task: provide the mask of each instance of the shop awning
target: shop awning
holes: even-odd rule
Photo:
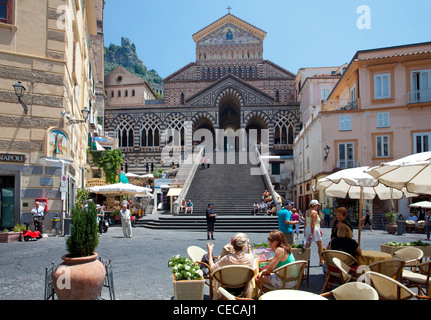
[[[170,188],[168,193],[167,196],[174,196],[178,197],[182,189],[183,188]]]

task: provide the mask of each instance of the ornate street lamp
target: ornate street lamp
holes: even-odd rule
[[[68,120],[67,125],[69,126],[73,124],[84,123],[86,123],[89,117],[90,112],[87,108],[83,108],[85,109],[81,110],[83,120],[79,120],[71,119],[70,113],[68,112],[62,112],[62,115],[65,115]]]
[[[13,85],[15,93],[18,98],[18,100],[21,104],[24,110],[25,114],[29,113],[28,112],[28,109],[26,105],[21,99],[23,97],[26,90],[26,89],[22,83],[20,82],[22,81],[17,81],[19,82]]]
[[[325,158],[323,159],[327,160],[329,153],[331,148],[327,145],[326,145],[324,149],[325,154]]]

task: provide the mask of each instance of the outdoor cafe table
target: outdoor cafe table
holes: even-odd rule
[[[359,265],[369,265],[376,262],[380,261],[393,259],[392,255],[389,254],[384,252],[367,250],[362,250],[362,255],[356,256]]]
[[[262,295],[259,299],[260,300],[328,300],[327,298],[323,297],[320,295],[305,291],[297,290],[283,289],[285,290],[274,290],[266,293]]]

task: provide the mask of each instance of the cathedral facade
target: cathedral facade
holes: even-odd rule
[[[218,139],[216,132],[248,132],[252,129],[264,130],[268,133],[266,141],[262,141],[259,132],[256,143],[268,143],[269,154],[276,158],[290,158],[293,154],[292,149],[294,138],[300,130],[300,112],[295,93],[295,75],[272,62],[263,58],[263,43],[267,33],[229,13],[193,35],[196,46],[196,60],[180,69],[164,79],[164,100],[144,101],[140,104],[126,105],[114,105],[107,103],[105,111],[105,130],[107,134],[119,139],[119,146],[124,154],[129,171],[136,173],[152,172],[153,168],[171,164],[164,162],[161,156],[162,149],[172,142],[172,137],[163,133],[170,129],[180,131],[180,140],[174,142],[184,148],[198,129],[205,129],[212,133],[214,150],[241,148],[239,143],[228,145],[222,139]]]

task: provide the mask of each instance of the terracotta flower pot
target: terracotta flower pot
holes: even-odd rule
[[[386,229],[387,227],[387,231],[389,234],[393,234],[397,233],[398,229],[398,227],[396,223],[388,223]]]
[[[71,258],[66,255],[62,257],[63,263],[58,266],[53,275],[53,284],[57,295],[60,300],[96,300],[102,289],[106,273],[104,265],[98,260],[98,254],[94,252],[93,256],[75,258]]]

